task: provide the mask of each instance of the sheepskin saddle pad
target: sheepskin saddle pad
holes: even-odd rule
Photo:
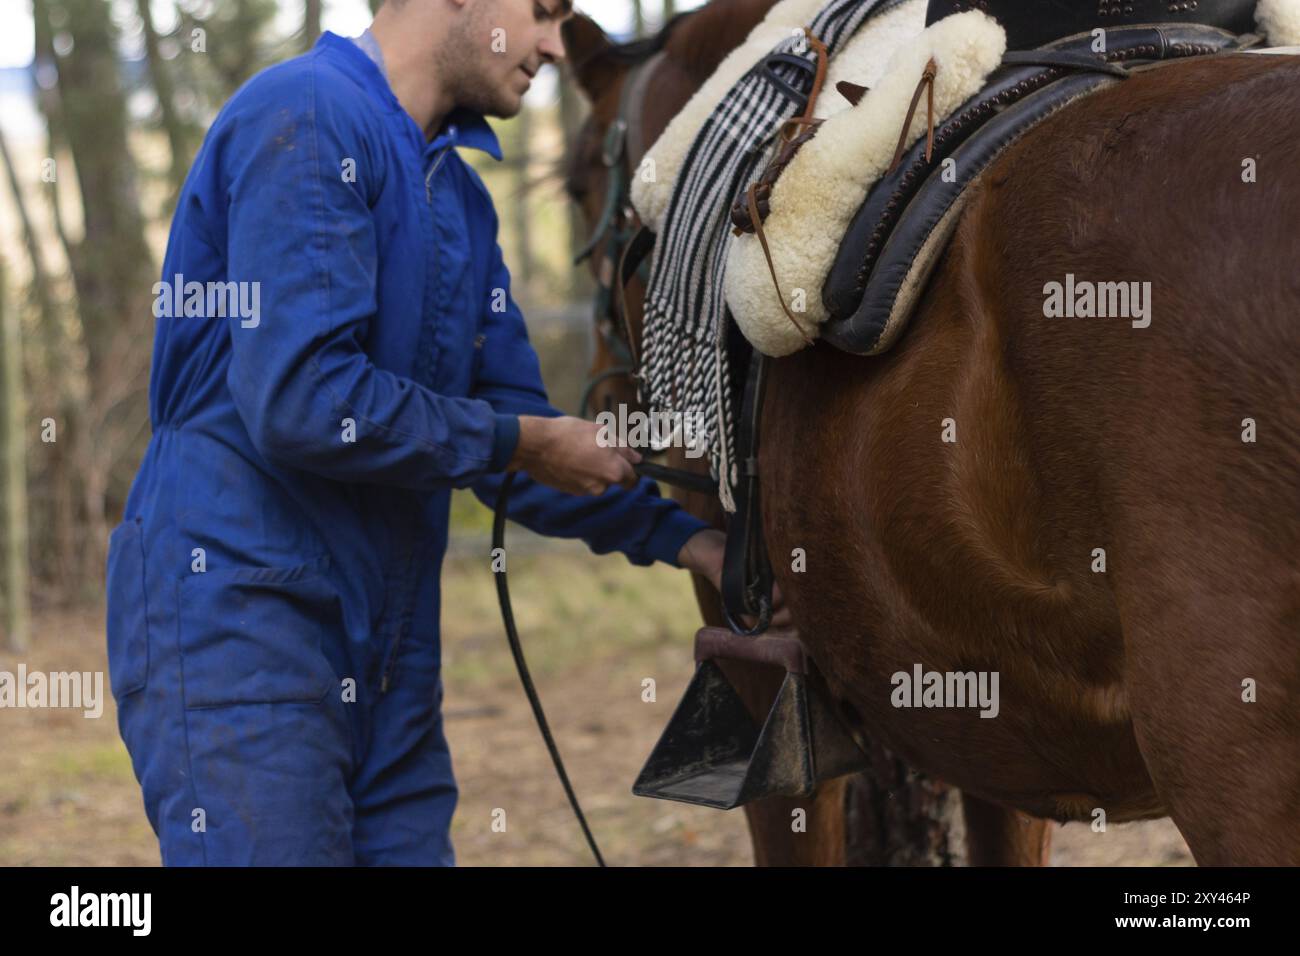
[[[1053,4],[1049,15],[1039,5],[1007,0],[904,0],[878,15],[848,41],[830,63],[811,120],[798,137],[777,136],[761,187],[762,205],[738,197],[723,282],[727,308],[746,338],[759,352],[776,357],[791,354],[819,337],[852,354],[879,354],[895,343],[957,223],[968,186],[1012,143],[1044,118],[1101,88],[1123,81],[1131,69],[1156,67],[1182,58],[1239,50],[1265,42],[1276,48],[1300,42],[1300,0],[1202,0],[1196,7],[1162,0],[1117,2],[1089,0]]]

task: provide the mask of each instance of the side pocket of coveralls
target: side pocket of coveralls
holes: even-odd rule
[[[110,538],[106,570],[106,627],[108,664],[111,694],[118,700],[143,689],[147,684],[149,661],[144,552],[140,518],[128,518],[113,531]]]
[[[338,678],[323,649],[326,637],[342,640],[344,630],[341,600],[325,573],[328,558],[289,568],[238,568],[206,571],[183,578],[179,584],[180,617],[179,636],[186,709],[260,703],[321,703],[329,692],[338,687]]]

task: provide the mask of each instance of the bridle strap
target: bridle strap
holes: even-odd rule
[[[631,178],[643,156],[644,136],[640,119],[652,75],[667,54],[661,49],[632,68],[620,91],[618,111],[606,134],[602,147],[602,163],[608,171],[606,192],[601,214],[591,235],[573,261],[575,265],[581,263],[605,240],[597,275],[595,318],[597,332],[616,365],[601,372],[584,386],[579,414],[585,417],[593,391],[602,381],[623,374],[639,387],[639,365],[627,311],[625,290],[632,274],[640,274],[645,282],[650,281],[646,259],[653,248],[653,234],[644,229],[629,202]]]
[[[580,264],[606,239],[597,276],[595,319],[597,332],[616,364],[614,368],[606,369],[584,387],[579,415],[586,416],[591,395],[596,386],[617,374],[626,375],[636,382],[638,365],[626,311],[624,288],[630,276],[624,278],[623,271],[630,245],[636,245],[636,254],[631,257],[633,271],[640,271],[649,250],[642,251],[638,219],[629,202],[631,176],[642,157],[643,133],[640,117],[652,74],[667,54],[661,50],[632,68],[620,91],[618,111],[606,134],[602,147],[602,163],[608,171],[606,192],[601,214],[589,238],[573,260],[574,265]],[[643,280],[649,282],[648,269],[642,272]]]
[[[601,215],[591,235],[573,261],[575,266],[587,258],[612,227],[627,196],[631,176],[644,155],[643,130],[639,120],[651,75],[666,55],[666,51],[660,50],[643,62],[632,68],[621,90],[618,111],[606,134],[602,149],[602,163],[609,171],[609,179]]]
[[[625,343],[631,359],[631,365],[638,371],[634,376],[639,384],[640,356],[635,352],[634,339],[629,319],[626,298],[626,289],[633,275],[639,273],[642,265],[653,250],[656,235],[647,227],[642,224],[622,251],[617,279],[618,318],[622,324],[622,331]]]

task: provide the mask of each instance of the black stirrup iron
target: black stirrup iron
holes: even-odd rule
[[[705,627],[696,634],[696,672],[673,716],[634,784],[633,794],[729,810],[766,796],[808,796],[820,782],[867,768],[868,759],[828,703],[829,696],[801,641],[793,630],[771,630],[759,637],[740,636],[725,628]],[[717,663],[722,659],[742,660],[785,668],[786,675],[770,711],[760,728]]]

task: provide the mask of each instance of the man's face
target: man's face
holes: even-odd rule
[[[520,111],[524,94],[541,66],[547,62],[556,63],[563,59],[564,51],[560,30],[561,24],[572,13],[568,0],[466,0],[442,49],[443,75],[450,79],[457,104],[485,115],[512,117]]]

